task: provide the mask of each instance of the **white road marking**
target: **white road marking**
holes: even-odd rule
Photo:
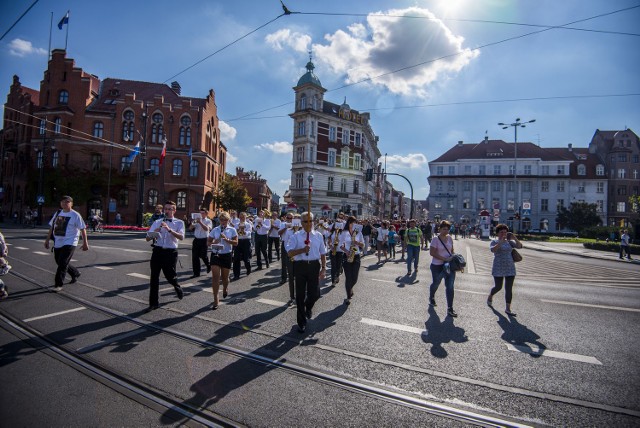
[[[30,318],[22,320],[25,322],[29,322],[48,318],[66,314],[86,309],[86,307],[80,307],[68,310],[49,314]]]
[[[362,318],[360,322],[365,324],[387,328],[402,331],[420,334],[426,336],[427,332],[424,328],[419,328],[398,324],[381,321],[366,318]]]
[[[287,306],[287,303],[268,299],[257,299],[258,302],[278,307]]]
[[[379,279],[372,278],[369,280],[380,282],[382,282],[395,284],[398,282],[394,281],[383,280]]]
[[[137,273],[129,273],[126,275],[130,276],[143,279],[150,279],[150,276],[148,275]]]
[[[69,260],[72,262],[78,262],[78,260],[74,259]]]
[[[560,301],[541,299],[542,302],[559,304],[577,306],[597,308],[604,309],[616,310],[634,312],[640,312],[640,309],[611,306],[599,305],[580,303],[574,302]]]
[[[549,357],[574,361],[598,365],[603,365],[600,361],[593,357],[555,351],[551,351],[546,349],[542,349],[536,346],[535,347],[519,345],[506,344],[509,351],[516,351],[533,355]]]
[[[484,295],[488,296],[489,293],[487,292],[482,292],[467,290],[460,289],[456,289],[456,291],[468,293],[475,294]]]
[[[476,272],[475,266],[471,252],[471,248],[467,246],[466,250],[467,256],[466,260],[467,264],[465,270],[465,272],[467,272],[471,274],[475,274]]]
[[[152,250],[144,250],[130,249],[118,248],[117,251],[120,252],[124,252],[143,253],[147,253],[151,251]],[[94,249],[104,249],[112,251],[115,248],[111,247],[92,245],[91,247]]]
[[[84,353],[92,351],[101,348],[114,342],[134,336],[139,335],[146,331],[142,329],[136,330],[121,334],[110,338],[82,348],[77,349],[77,353]]]
[[[27,250],[30,248],[22,247],[16,247],[18,246],[14,247],[16,249],[23,250]]]
[[[111,270],[114,268],[107,266],[93,266],[96,268],[102,270]]]
[[[43,255],[49,255],[50,253],[39,251],[34,251],[34,254]]]

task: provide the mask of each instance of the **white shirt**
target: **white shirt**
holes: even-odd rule
[[[177,249],[178,247],[179,239],[172,234],[166,229],[161,227],[162,223],[165,222],[169,228],[179,234],[184,238],[185,226],[183,221],[175,218],[171,219],[167,218],[163,218],[155,221],[149,229],[149,232],[158,232],[161,234],[157,239],[155,246],[170,249]]]
[[[229,225],[233,227],[237,230],[237,227],[240,222],[240,219],[237,217],[231,217],[229,221]]]
[[[199,239],[206,238],[213,227],[212,221],[207,217],[205,217],[201,219],[202,223],[208,227],[208,229],[204,229],[200,223],[194,222],[193,225],[195,226],[194,233],[194,237]]]
[[[381,227],[377,229],[378,233],[377,234],[377,241],[378,241],[382,242],[387,240],[389,229],[384,229]]]
[[[281,224],[281,220],[277,219],[271,221],[271,226],[272,226],[269,233],[269,237],[276,238],[280,237],[279,236],[278,232],[279,232]]]
[[[348,255],[350,253],[352,242],[352,236],[346,228],[339,236],[339,249],[344,252]],[[364,244],[364,238],[361,232],[356,232],[355,242]],[[362,253],[360,247],[356,247],[356,254],[359,255]]]
[[[72,209],[68,212],[60,211],[48,224],[53,227],[53,234],[55,238],[54,247],[57,248],[67,245],[77,246],[79,238],[80,230],[85,229],[86,225],[81,216],[78,212]]]
[[[280,230],[285,230],[285,232],[281,235],[280,236],[281,242],[286,245],[286,244],[290,238],[294,233],[294,231],[292,227],[288,227],[286,223],[287,222],[281,222],[281,225]]]
[[[209,232],[208,236],[212,238],[214,244],[220,244],[224,247],[218,251],[218,254],[228,254],[232,252],[233,246],[229,243],[221,239],[221,235],[223,235],[228,239],[232,240],[234,238],[238,235],[237,231],[232,227],[225,227],[222,231],[220,226],[214,228]]]
[[[305,260],[320,260],[321,255],[326,255],[326,249],[322,234],[314,230],[310,231],[310,250],[308,254],[304,253],[295,256],[295,261]],[[306,246],[305,242],[307,238],[307,232],[303,229],[302,229],[292,235],[285,246],[287,252],[298,249],[302,249]]]
[[[271,222],[269,219],[265,218],[257,217],[254,221],[255,230],[258,235],[266,235],[269,233],[270,229]]]
[[[237,228],[236,229],[238,233],[238,239],[240,240],[247,239],[251,239],[251,234],[253,227],[251,223],[247,221],[243,222],[239,220]]]

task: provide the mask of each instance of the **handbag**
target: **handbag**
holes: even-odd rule
[[[452,257],[453,257],[449,263],[451,270],[456,271],[462,271],[466,265],[466,261],[462,255],[460,254],[452,254],[448,249],[444,243],[438,235],[438,238],[443,245],[443,246]]]
[[[522,261],[523,259],[522,255],[514,248],[513,247],[511,254],[512,258],[515,264],[516,263]]]

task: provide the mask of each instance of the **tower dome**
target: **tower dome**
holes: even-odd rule
[[[297,86],[300,86],[309,83],[322,87],[321,83],[319,79],[313,72],[315,67],[311,60],[306,65],[307,72],[299,79]]]

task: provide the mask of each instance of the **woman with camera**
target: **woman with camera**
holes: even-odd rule
[[[435,294],[443,278],[445,282],[446,295],[446,299],[448,307],[447,314],[452,317],[457,317],[457,313],[453,310],[454,291],[454,287],[456,272],[451,267],[449,263],[453,258],[454,250],[452,238],[449,236],[451,224],[447,221],[442,221],[439,225],[438,233],[432,240],[430,244],[430,253],[432,260],[430,267],[432,274],[433,281],[430,287],[429,305],[436,307]]]
[[[494,278],[494,285],[487,300],[487,304],[491,307],[493,296],[502,289],[504,282],[505,286],[505,297],[506,307],[505,314],[515,317],[515,313],[511,311],[512,291],[516,273],[515,264],[512,253],[515,248],[522,249],[522,244],[519,240],[516,235],[510,232],[508,226],[504,224],[498,224],[496,228],[497,239],[494,239],[490,244],[491,251],[494,255],[492,270],[492,275]]]

